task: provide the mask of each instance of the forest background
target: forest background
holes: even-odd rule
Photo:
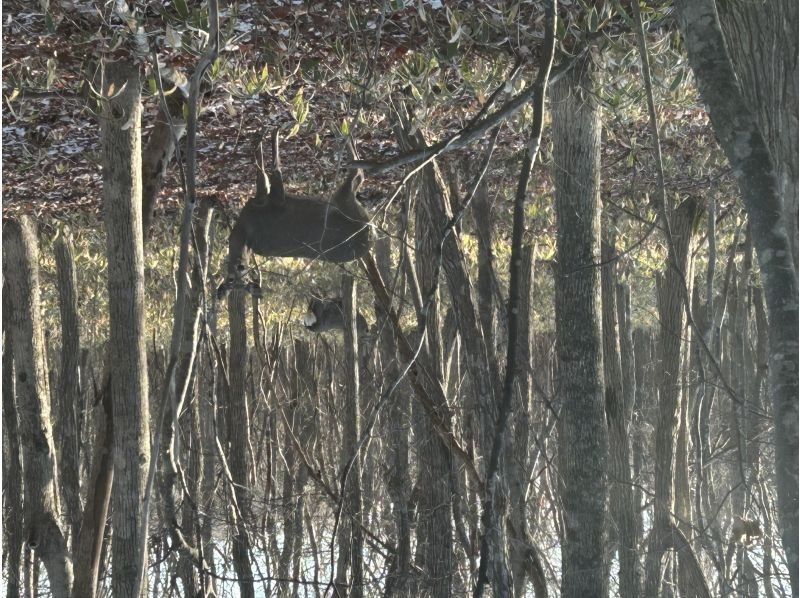
[[[798,6],[792,1],[424,1],[124,2],[3,0],[3,584],[7,595],[95,596],[375,596],[798,596],[798,290]],[[283,178],[288,190],[328,197],[356,166],[367,175],[357,197],[367,211],[375,246],[352,263],[277,257],[251,259],[248,284],[221,298],[230,230],[271,158],[268,137],[280,133]],[[346,141],[354,141],[360,160],[352,161]]]

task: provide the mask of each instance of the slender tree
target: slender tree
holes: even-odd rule
[[[230,382],[227,399],[227,419],[230,448],[229,462],[232,486],[230,492],[234,508],[230,511],[234,517],[233,526],[233,563],[239,583],[239,588],[243,598],[254,598],[255,594],[250,554],[252,544],[248,529],[248,522],[251,516],[251,491],[249,484],[247,451],[249,444],[250,413],[246,393],[246,372],[248,348],[248,337],[246,323],[246,293],[241,289],[236,289],[228,296],[228,314],[230,330],[230,350],[228,371]]]
[[[605,522],[608,508],[607,456],[608,436],[605,419],[603,384],[603,367],[599,270],[594,265],[600,258],[599,168],[600,154],[600,113],[591,93],[597,77],[597,68],[592,55],[586,55],[562,79],[551,86],[553,154],[557,227],[557,255],[555,267],[555,311],[558,360],[557,388],[562,404],[559,434],[559,468],[564,525],[562,552],[562,594],[565,598],[589,596],[605,597],[608,592],[605,560],[607,535]]]
[[[24,539],[45,565],[53,594],[57,598],[70,596],[73,579],[72,562],[67,550],[66,535],[61,528],[57,484],[57,468],[45,365],[43,324],[40,305],[38,240],[33,222],[25,216],[21,221],[6,223],[3,229],[4,273],[11,310],[8,324],[14,351],[14,367],[20,442],[24,477]]]
[[[343,527],[342,536],[347,546],[340,543],[340,557],[349,559],[350,579],[350,596],[357,598],[364,596],[364,570],[362,494],[362,461],[359,440],[361,435],[358,345],[356,286],[352,277],[345,274],[342,281],[343,312],[345,321],[344,333],[345,385],[345,405],[343,411],[343,443],[342,447],[343,475],[341,486],[343,504],[342,513],[347,517],[339,524]]]
[[[738,181],[744,202],[763,279],[769,323],[769,393],[772,398],[774,423],[775,461],[779,520],[793,594],[800,592],[798,577],[798,535],[800,531],[798,519],[798,284],[777,172],[770,151],[733,68],[719,23],[715,2],[711,0],[680,0],[677,4],[679,11],[679,25],[701,95],[708,107],[714,131]]]
[[[71,241],[60,238],[55,245],[55,252],[61,322],[62,347],[61,352],[61,366],[57,399],[58,411],[58,420],[56,428],[58,439],[59,467],[61,491],[64,498],[65,513],[71,530],[73,549],[77,540],[81,512],[80,489],[80,460],[77,423],[77,414],[80,409],[80,391],[79,360],[81,352],[76,281],[74,262],[74,252]]]
[[[146,480],[150,457],[148,378],[145,338],[144,273],[141,208],[141,67],[129,59],[105,62],[101,123],[103,167],[103,192],[107,238],[109,304],[110,314],[109,351],[112,402],[114,418],[114,463],[115,475],[112,499],[112,521],[114,530],[112,543],[113,591],[115,596],[138,598],[144,573],[146,532],[142,525]]]
[[[617,281],[616,238],[615,223],[607,216],[603,221],[603,239],[601,245],[601,255],[604,265],[601,272],[603,348],[606,415],[609,427],[609,457],[611,512],[616,532],[616,545],[620,566],[620,596],[634,598],[641,593],[641,566],[639,562],[635,520],[635,508],[633,500],[633,487],[631,483],[629,430],[632,402],[628,401],[623,388],[623,376],[621,354],[621,326],[618,326],[617,299],[616,293]]]

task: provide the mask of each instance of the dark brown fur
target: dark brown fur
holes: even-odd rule
[[[229,240],[228,275],[220,290],[220,295],[242,281],[250,252],[267,257],[288,257],[314,259],[338,263],[356,260],[369,251],[372,245],[372,236],[368,214],[355,198],[356,192],[365,178],[361,170],[353,171],[329,201],[319,197],[289,194],[284,191],[276,134],[273,139],[273,153],[274,167],[268,178],[263,169],[258,172],[256,195],[243,207]]]

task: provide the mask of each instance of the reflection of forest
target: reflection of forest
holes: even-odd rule
[[[683,0],[664,6],[638,3],[294,2],[43,3],[36,12],[19,0],[3,4],[3,587],[9,596],[546,596],[797,595],[797,198],[797,3]]]

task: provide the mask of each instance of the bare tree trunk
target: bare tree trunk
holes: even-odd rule
[[[791,0],[773,0],[769,2],[755,3],[745,0],[727,0],[716,4],[728,51],[743,94],[757,121],[759,128],[772,156],[783,202],[783,211],[788,231],[798,231],[798,124],[798,3]],[[789,234],[795,270],[799,267],[797,235]]]
[[[386,482],[387,492],[392,503],[395,532],[396,553],[387,578],[385,592],[386,596],[406,596],[409,590],[411,562],[411,519],[408,507],[410,496],[408,418],[406,392],[397,389],[388,406],[384,422],[387,429],[389,458],[388,478]],[[380,332],[380,349],[384,383],[381,392],[386,392],[386,386],[394,383],[399,373],[396,347],[387,315],[382,309],[377,309],[377,327]],[[375,250],[377,261],[384,279],[391,280],[389,238],[385,237],[376,241]]]
[[[197,369],[196,365],[197,343],[205,284],[204,276],[208,255],[208,236],[212,212],[210,202],[206,200],[201,202],[192,226],[197,252],[191,259],[191,284],[187,285],[183,310],[182,335],[173,338],[176,363],[174,380],[166,379],[165,384],[174,384],[164,407],[164,417],[162,425],[161,478],[160,492],[163,500],[164,522],[175,546],[180,552],[178,571],[187,594],[194,595],[201,584],[200,552],[195,544],[197,522],[194,506],[199,497],[199,479],[201,468],[202,445],[200,432],[198,396],[195,390]],[[190,431],[189,440],[194,450],[183,451],[178,441],[180,437],[179,416],[188,397],[190,401]],[[187,489],[194,489],[193,496],[184,496],[181,523],[178,522],[176,482],[180,475],[188,482]],[[189,477],[179,471],[181,454],[189,455]]]
[[[639,561],[630,466],[629,426],[631,419],[632,402],[628,402],[623,386],[623,378],[616,298],[617,277],[616,266],[616,240],[615,223],[605,218],[600,260],[606,264],[601,271],[602,301],[603,357],[604,366],[606,415],[609,428],[609,456],[611,512],[616,529],[616,547],[619,558],[619,590],[621,598],[635,598],[641,594],[641,569]]]
[[[60,489],[64,500],[67,521],[70,526],[73,550],[76,545],[81,518],[79,449],[77,431],[77,412],[81,407],[79,383],[80,335],[73,250],[71,241],[65,241],[62,235],[55,244],[55,255],[57,271],[62,340],[61,361],[61,369],[59,379],[58,404],[59,418],[55,429],[58,439]]]
[[[428,414],[416,402],[411,416],[414,423],[414,441],[419,453],[419,469],[416,483],[421,489],[416,511],[417,515],[416,537],[417,541],[416,560],[421,570],[418,592],[443,597],[450,595],[454,570],[454,553],[449,474],[452,464],[450,453],[436,432]],[[440,199],[426,197],[423,192],[417,199],[415,218],[416,263],[420,289],[425,293],[433,288],[435,264],[440,231],[431,218],[430,208],[423,205],[429,200]],[[426,324],[425,345],[422,350],[433,380],[431,384],[442,383],[443,379],[440,338],[439,300],[438,295],[424,299],[429,301]],[[449,424],[451,420],[448,405],[443,402],[433,405],[439,418]],[[435,402],[439,397],[426,384],[426,390]],[[420,341],[416,337],[413,342],[415,346]]]
[[[665,274],[657,279],[657,287],[660,327],[660,349],[659,404],[655,440],[655,491],[653,523],[650,534],[646,564],[645,595],[656,595],[660,584],[662,567],[661,562],[664,553],[671,544],[673,529],[672,514],[675,504],[674,478],[675,460],[675,438],[678,428],[681,382],[681,349],[686,322],[682,287],[688,279],[693,228],[698,208],[696,200],[689,198],[674,210],[670,224],[677,264],[668,264]]]
[[[517,382],[515,392],[513,440],[510,447],[506,472],[508,482],[510,511],[509,515],[510,527],[509,558],[514,588],[514,596],[520,598],[525,595],[526,574],[529,569],[527,562],[529,557],[528,551],[531,544],[526,513],[529,475],[530,433],[532,400],[531,385],[531,293],[533,285],[535,253],[532,245],[525,245],[522,251],[522,265],[520,273],[520,292],[517,372]]]
[[[616,283],[616,295],[620,351],[620,365],[622,373],[622,387],[626,437],[625,441],[628,445],[629,459],[631,450],[637,453],[635,437],[641,433],[636,428],[637,363],[632,327],[631,306],[631,290],[628,284]],[[631,521],[627,524],[632,526],[627,544],[633,552],[635,575],[630,581],[634,589],[640,593],[641,589],[642,565],[639,557],[642,537],[642,527],[639,492],[635,483],[635,474],[631,469],[632,463],[628,461],[628,479],[629,489],[625,490],[627,494],[627,507],[630,511]]]
[[[777,490],[779,519],[793,594],[798,596],[798,537],[800,533],[798,518],[798,284],[787,225],[783,213],[780,185],[769,150],[732,67],[719,24],[714,0],[679,0],[679,24],[701,95],[708,106],[714,130],[738,180],[744,201],[763,278],[769,321],[770,379],[769,385],[773,406]]]
[[[294,483],[297,475],[296,452],[289,435],[296,432],[287,426],[283,454],[284,469],[283,476],[281,508],[283,516],[283,541],[277,567],[277,576],[281,579],[278,583],[280,596],[289,596],[289,582],[283,580],[288,580],[294,539],[293,532],[293,520],[292,516],[295,494]],[[293,427],[298,418],[297,413],[297,397],[291,397],[285,411],[286,419]],[[346,583],[337,579],[337,583]]]
[[[94,420],[96,424],[95,442],[90,473],[86,485],[87,492],[80,531],[76,538],[74,551],[75,565],[75,581],[73,589],[74,598],[88,597],[93,598],[97,592],[98,581],[107,515],[112,492],[114,469],[113,456],[114,448],[112,404],[109,375],[111,364],[107,363],[100,390],[100,395]]]
[[[607,466],[608,434],[605,420],[603,388],[603,367],[599,271],[594,265],[600,258],[600,218],[599,209],[600,111],[587,91],[595,85],[595,67],[590,55],[574,65],[571,71],[551,87],[553,153],[557,226],[557,259],[555,271],[555,295],[557,350],[559,359],[557,386],[562,402],[559,436],[559,471],[562,482],[561,493],[564,515],[562,595],[566,598],[590,596],[602,597],[608,594],[606,571]]]
[[[107,240],[110,327],[109,358],[111,362],[111,387],[115,436],[114,464],[115,476],[112,498],[112,518],[114,530],[112,542],[113,594],[121,598],[138,598],[143,582],[146,559],[146,530],[142,527],[146,481],[150,458],[148,379],[145,339],[144,275],[141,210],[141,139],[140,66],[129,60],[105,63],[105,74],[102,125],[103,186]]]
[[[488,356],[491,361],[497,361],[495,326],[495,307],[493,297],[493,290],[494,274],[492,244],[492,208],[487,183],[484,177],[477,189],[473,202],[473,213],[478,242],[477,307]]]
[[[246,295],[242,289],[235,289],[230,294],[228,300],[228,313],[230,329],[229,388],[227,421],[230,444],[229,466],[234,486],[231,490],[235,499],[235,507],[232,511],[235,521],[232,552],[234,565],[242,598],[255,598],[253,576],[250,559],[250,551],[251,545],[247,523],[250,517],[250,503],[251,499],[248,478],[248,468],[247,449],[249,445],[249,434],[250,422],[245,385],[248,345],[246,325]]]
[[[7,453],[4,453],[4,512],[7,517],[4,529],[6,538],[5,555],[7,562],[7,595],[11,597],[20,596],[21,583],[21,558],[24,544],[22,466],[20,460],[20,442],[15,395],[14,365],[12,335],[10,327],[11,308],[9,291],[4,287],[3,297],[3,349],[2,372],[2,401],[3,429]]]
[[[159,102],[159,110],[153,127],[148,138],[147,143],[142,153],[142,177],[143,181],[142,202],[142,227],[144,236],[148,236],[154,215],[158,197],[163,185],[165,174],[175,152],[175,140],[180,141],[186,132],[187,124],[184,115],[185,98],[179,89],[175,89],[170,95],[166,96],[166,104],[169,114],[166,113],[163,105]]]
[[[361,481],[361,462],[359,442],[361,433],[359,407],[359,373],[356,286],[352,277],[346,274],[342,282],[343,309],[345,320],[344,338],[345,364],[345,405],[343,411],[342,466],[341,494],[343,502],[342,515],[347,518],[340,522],[345,540],[349,545],[346,550],[350,563],[350,596],[358,598],[364,595],[362,510]]]
[[[17,398],[16,405],[19,421],[19,432],[24,480],[24,516],[26,541],[45,565],[53,595],[57,598],[70,596],[73,578],[72,564],[67,548],[66,538],[60,527],[57,490],[57,470],[44,356],[44,342],[40,304],[38,245],[35,228],[31,220],[25,216],[20,222],[8,222],[3,228],[3,242],[6,289],[10,296],[11,311],[8,324],[13,343]]]

